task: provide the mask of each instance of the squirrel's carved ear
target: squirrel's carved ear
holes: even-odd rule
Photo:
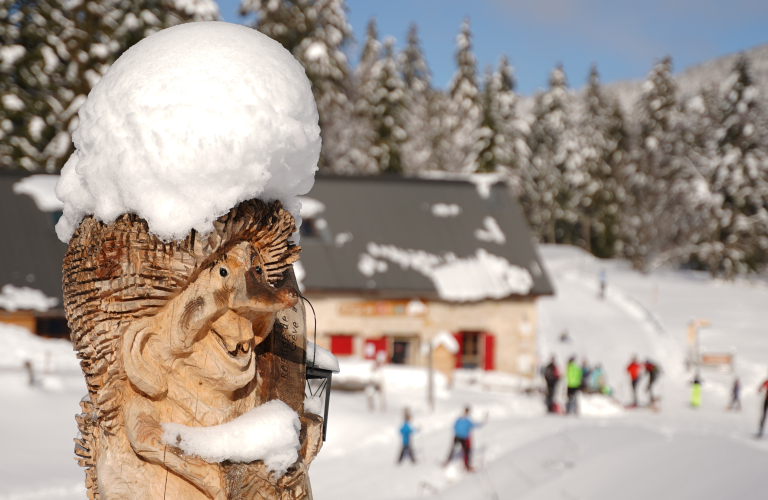
[[[158,339],[153,327],[152,318],[142,318],[136,320],[127,326],[122,336],[122,353],[124,369],[129,380],[134,386],[151,398],[156,398],[164,395],[167,391],[167,383],[164,376],[165,372],[157,356],[161,353],[156,352],[155,344]]]

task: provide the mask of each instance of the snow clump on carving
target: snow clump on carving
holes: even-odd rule
[[[321,144],[316,105],[304,69],[279,43],[251,28],[222,22],[199,22],[172,27],[146,38],[124,53],[94,88],[79,112],[80,123],[73,136],[76,149],[64,167],[55,193],[64,203],[64,214],[56,228],[59,238],[67,243],[83,217],[90,214],[108,224],[124,213],[133,213],[148,221],[150,232],[165,240],[182,240],[193,229],[205,234],[212,230],[214,221],[242,201],[257,198],[266,201],[278,200],[298,219],[300,205],[295,196],[309,192],[313,184]]]
[[[298,458],[300,430],[301,426],[297,413],[280,400],[272,400],[257,407],[229,422],[220,425],[208,427],[191,427],[175,423],[163,423],[163,442],[169,445],[178,446],[186,453],[200,457],[209,462],[222,462],[228,460],[234,462],[251,462],[262,459],[267,469],[275,472],[276,477],[281,477]]]

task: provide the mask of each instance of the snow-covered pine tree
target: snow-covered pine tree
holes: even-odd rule
[[[394,51],[395,40],[391,37],[387,37],[384,42],[384,55],[371,67],[369,76],[365,84],[361,89],[361,99],[367,100],[367,111],[370,115],[373,131],[373,139],[370,150],[370,155],[377,162],[380,172],[397,173],[403,173],[401,148],[407,137],[405,129],[404,114],[407,104],[408,97],[402,77],[400,73]]]
[[[702,246],[698,254],[699,260],[706,265],[713,274],[727,277],[763,269],[768,262],[768,169],[768,110],[759,98],[757,89],[751,76],[749,60],[743,55],[737,60],[731,74],[724,83],[717,108],[713,110],[714,131],[708,145],[711,166],[706,173],[716,200],[714,212],[716,226],[711,243]]]
[[[529,157],[529,152],[525,132],[528,128],[527,124],[516,116],[516,106],[517,98],[514,92],[514,84],[513,69],[506,56],[501,56],[496,70],[492,72],[489,67],[486,72],[481,100],[482,108],[481,126],[477,134],[476,151],[477,171],[492,172],[500,166],[509,168],[511,173],[521,181],[524,177],[526,164]]]
[[[318,109],[323,145],[320,162],[323,167],[335,166],[340,156],[344,154],[351,138],[347,129],[352,111],[348,85],[350,69],[344,50],[353,38],[352,28],[347,21],[345,0],[242,0],[239,11],[241,15],[256,14],[255,28],[281,43],[304,67],[312,86]]]
[[[586,244],[586,248],[599,258],[612,258],[619,240],[622,210],[625,201],[621,170],[627,162],[629,153],[628,137],[624,125],[624,120],[618,103],[609,101],[604,95],[601,88],[597,67],[592,65],[584,95],[584,113],[579,127],[580,149],[584,164],[586,179],[581,185],[579,212],[583,221],[581,235]]]
[[[94,85],[122,53],[141,39],[161,29],[190,21],[218,19],[218,8],[214,0],[135,0],[130,2],[119,0],[0,0],[0,60],[0,93],[3,105],[0,109],[0,168],[54,172],[60,169],[73,150],[71,135],[78,123],[77,111]]]
[[[441,153],[442,169],[456,172],[474,168],[474,159],[476,135],[479,125],[481,111],[479,103],[480,94],[477,82],[476,60],[472,51],[470,22],[466,17],[461,26],[459,34],[456,39],[457,43],[456,55],[457,69],[449,86],[448,91],[449,97],[448,108],[443,116],[442,124],[444,131],[440,145]]]
[[[481,117],[479,127],[476,133],[475,152],[475,171],[480,172],[494,172],[498,166],[504,164],[504,159],[500,155],[499,141],[503,141],[500,133],[496,115],[492,110],[497,104],[497,96],[501,82],[494,79],[494,74],[490,65],[486,69],[483,79],[483,88],[480,99],[481,109]]]
[[[416,24],[412,24],[409,29],[407,37],[407,44],[399,56],[400,69],[408,96],[408,104],[404,112],[405,130],[408,138],[401,146],[403,169],[408,173],[423,171],[429,168],[432,152],[433,135],[430,125],[430,103],[432,99],[431,74],[421,48]]]
[[[671,74],[671,58],[666,58],[654,65],[644,85],[644,90],[636,108],[640,132],[625,182],[629,198],[627,223],[623,224],[624,253],[638,267],[649,269],[668,261],[686,261],[697,252],[700,244],[708,238],[711,199],[706,181],[691,160],[693,142],[687,131],[676,95],[676,87]]]
[[[366,94],[374,91],[376,87],[373,70],[381,59],[382,45],[378,38],[378,31],[375,17],[371,17],[368,23],[360,60],[353,73],[353,83],[350,90],[350,98],[353,105],[352,112],[342,124],[345,131],[344,143],[345,148],[330,166],[334,172],[349,174],[359,174],[372,175],[380,172],[376,144],[376,134],[374,122],[376,111],[371,103],[375,101],[374,96]]]
[[[529,139],[531,155],[529,173],[532,183],[526,186],[523,202],[531,228],[545,242],[576,243],[578,216],[577,212],[579,187],[584,182],[583,165],[578,149],[578,141],[575,128],[572,123],[570,101],[567,89],[567,81],[562,66],[557,66],[551,73],[547,92],[537,95],[533,122]]]

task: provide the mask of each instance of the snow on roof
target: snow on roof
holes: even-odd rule
[[[321,214],[325,211],[325,205],[321,202],[313,198],[302,196],[296,197],[301,205],[300,212],[301,218],[312,218],[316,217]]]
[[[488,199],[490,195],[491,189],[497,183],[503,182],[507,175],[503,173],[476,173],[450,172],[435,170],[429,171],[419,172],[418,176],[422,178],[438,180],[438,179],[449,180],[463,180],[472,183],[475,187],[479,196],[483,199]]]
[[[308,340],[307,343],[307,364],[316,368],[328,370],[334,373],[339,373],[339,362],[335,355],[334,355],[329,351],[319,346]]]
[[[58,298],[47,297],[42,291],[28,287],[17,287],[10,284],[5,284],[0,291],[0,308],[10,312],[14,312],[18,310],[34,310],[40,312],[46,312],[51,308],[56,306],[58,302]]]
[[[441,203],[437,203],[430,206],[431,214],[436,217],[445,218],[452,217],[456,217],[461,214],[462,210],[460,206],[454,203],[449,204]]]
[[[55,193],[64,203],[64,214],[56,228],[60,240],[67,242],[84,216],[90,214],[107,223],[125,213],[134,213],[147,220],[151,232],[166,240],[184,238],[192,228],[204,234],[212,230],[212,222],[242,201],[250,199],[279,200],[295,216],[299,217],[299,204],[295,196],[308,192],[313,184],[321,144],[316,107],[310,85],[302,66],[277,42],[249,27],[221,22],[196,22],[165,29],[137,43],[118,59],[92,91],[79,111],[80,123],[73,136],[76,150],[64,167]]]
[[[481,248],[476,250],[475,255],[462,259],[451,253],[446,253],[440,256],[421,250],[404,249],[391,245],[385,245],[369,242],[367,246],[367,254],[362,254],[361,261],[368,256],[377,264],[366,269],[372,277],[376,272],[387,272],[386,263],[377,259],[385,259],[399,265],[404,269],[412,269],[431,279],[440,298],[450,301],[477,301],[487,299],[499,299],[514,294],[525,295],[529,293],[533,285],[533,278],[528,270],[513,264],[503,257],[492,254]],[[381,261],[386,265],[380,267]]]
[[[59,175],[31,175],[20,180],[13,185],[13,192],[19,195],[26,195],[31,197],[39,209],[44,212],[57,212],[63,210],[63,203],[55,196],[55,189],[56,185],[59,180]]]
[[[506,242],[506,237],[496,220],[490,216],[486,216],[484,219],[484,228],[476,229],[474,234],[477,239],[481,241],[492,242],[502,245]]]
[[[298,458],[300,423],[297,413],[279,399],[274,399],[255,408],[227,423],[206,427],[191,427],[175,423],[163,423],[163,442],[169,445],[177,446],[187,453],[215,463],[226,461],[239,462],[251,462],[262,459],[268,471],[274,471],[276,478],[280,478]]]

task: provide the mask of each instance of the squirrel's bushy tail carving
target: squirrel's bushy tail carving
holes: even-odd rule
[[[82,413],[75,416],[77,423],[79,433],[78,437],[74,439],[76,460],[80,466],[85,468],[87,495],[89,500],[96,500],[100,499],[97,487],[97,471],[95,465],[95,455],[97,448],[95,432],[98,432],[98,423],[96,413],[89,396],[85,396],[80,402]]]

